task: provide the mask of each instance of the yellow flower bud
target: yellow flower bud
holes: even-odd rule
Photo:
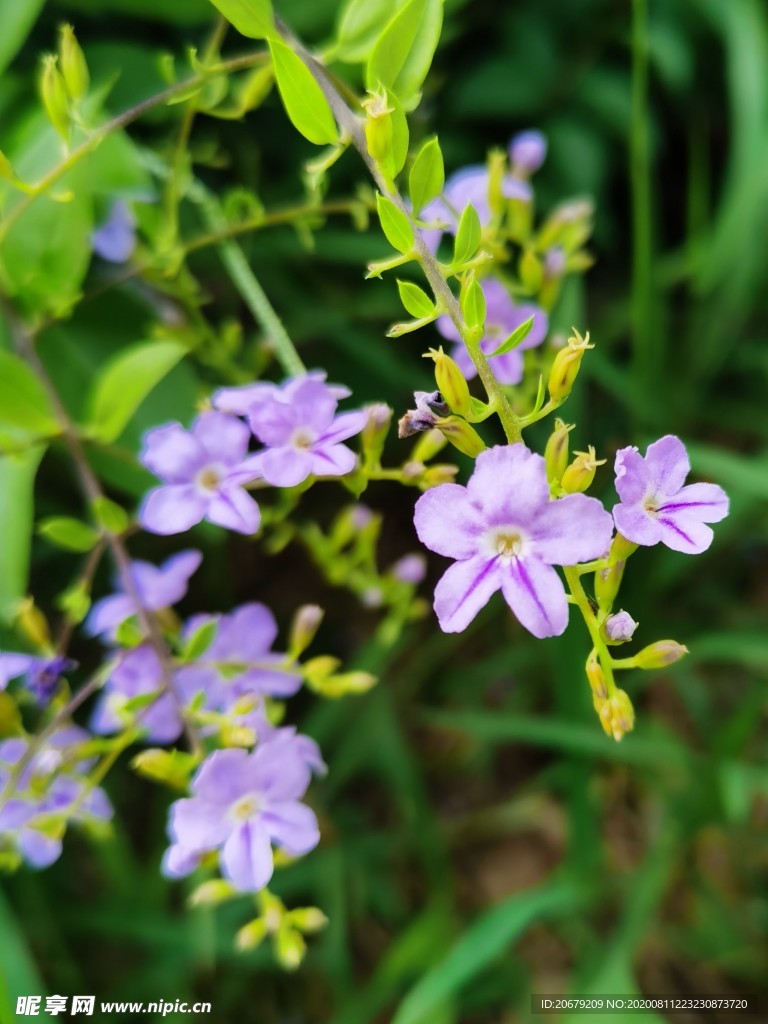
[[[203,883],[195,889],[186,902],[190,907],[215,906],[237,895],[238,892],[231,883],[222,879],[213,879]]]
[[[669,639],[658,641],[647,646],[634,657],[636,667],[643,669],[659,669],[670,665],[678,661],[688,653],[688,648],[673,640]]]
[[[364,128],[368,151],[370,155],[377,164],[386,164],[391,154],[393,138],[393,126],[392,119],[393,107],[389,106],[386,90],[372,92],[362,104],[366,112],[366,119]]]
[[[605,464],[606,460],[596,460],[595,455],[595,450],[593,446],[589,446],[587,452],[575,452],[576,457],[566,469],[562,477],[561,486],[566,493],[578,493],[586,491],[593,482],[597,466]]]
[[[604,675],[596,650],[593,648],[586,662],[586,672],[590,687],[592,692],[595,709],[599,712],[600,709],[598,704],[607,698],[607,688]]]
[[[76,39],[74,31],[71,25],[66,24],[61,26],[60,33],[60,61],[61,71],[66,89],[70,97],[75,101],[81,100],[87,93],[90,79],[86,59],[80,46]]]
[[[574,327],[574,334],[568,340],[567,346],[559,351],[554,360],[550,373],[548,388],[551,399],[558,402],[564,400],[570,393],[579,371],[581,361],[585,351],[594,347],[589,342],[589,333],[583,338]]]
[[[33,598],[28,596],[20,604],[16,613],[15,625],[30,643],[36,648],[46,650],[51,650],[51,641],[49,628],[47,620],[42,612],[35,604]]]
[[[555,429],[548,439],[545,449],[545,461],[547,477],[550,483],[554,485],[559,483],[568,464],[569,452],[569,433],[574,427],[557,418],[555,422]]]
[[[608,567],[596,572],[594,585],[595,589],[595,596],[601,609],[605,611],[610,609],[618,593],[623,576],[626,560],[636,549],[637,545],[628,541],[617,533],[612,542],[608,557],[609,563]]]
[[[235,940],[235,945],[238,950],[242,952],[250,951],[258,946],[263,940],[267,933],[267,926],[264,918],[257,918],[244,926],[236,933]]]
[[[424,463],[428,462],[444,448],[447,442],[446,438],[436,427],[426,432],[422,433],[412,451],[412,459],[417,462]]]
[[[618,742],[622,739],[624,735],[632,730],[634,726],[634,710],[629,697],[625,691],[618,690],[603,703],[598,713],[601,724],[606,734]]]
[[[66,140],[69,135],[70,124],[69,105],[66,88],[63,77],[57,66],[57,57],[53,55],[45,55],[43,59],[43,66],[40,81],[40,93],[44,108],[51,123],[58,133]]]
[[[366,463],[370,466],[377,466],[380,460],[392,418],[393,410],[382,402],[367,407],[368,419],[361,435],[362,450]]]
[[[485,443],[477,432],[469,423],[457,416],[452,415],[438,421],[437,426],[452,445],[464,454],[476,458],[486,447]]]
[[[439,464],[434,466],[429,467],[424,474],[423,481],[424,490],[444,483],[453,483],[458,472],[458,467],[450,464]]]
[[[288,649],[292,657],[297,658],[308,648],[316,634],[324,615],[323,609],[317,605],[309,604],[301,607],[294,617],[291,629]]]
[[[431,349],[425,354],[425,358],[433,358],[435,365],[435,376],[437,387],[444,400],[451,410],[461,416],[467,417],[471,410],[471,399],[468,385],[464,376],[455,361],[443,351],[442,345],[438,350]]]

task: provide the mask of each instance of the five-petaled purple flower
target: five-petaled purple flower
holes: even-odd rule
[[[467,486],[443,484],[422,494],[415,507],[415,526],[420,539],[431,550],[456,560],[436,585],[434,606],[441,628],[446,632],[461,632],[499,588],[516,617],[531,633],[540,638],[562,634],[568,622],[568,606],[564,586],[553,565],[569,566],[605,555],[612,536],[612,520],[599,501],[579,493],[551,501],[544,460],[520,443],[488,449],[479,455]]]
[[[534,319],[531,330],[523,342],[510,352],[491,358],[490,364],[498,381],[506,385],[517,385],[523,378],[523,350],[538,346],[544,341],[548,328],[548,317],[541,308],[531,303],[516,305],[503,284],[494,278],[487,278],[481,282],[487,308],[485,331],[480,347],[487,356],[500,346],[513,331],[533,315]],[[443,337],[456,343],[452,356],[467,379],[471,379],[478,373],[452,319],[445,314],[437,319],[437,329]]]
[[[100,695],[90,721],[90,727],[97,735],[108,735],[118,732],[134,722],[146,731],[145,739],[155,743],[171,743],[178,739],[182,731],[182,724],[174,697],[168,692],[163,692],[164,670],[156,651],[150,644],[141,644],[122,653],[111,672]],[[130,713],[125,706],[133,699],[155,695],[155,700]]]
[[[140,524],[151,533],[170,534],[186,531],[204,519],[231,530],[245,534],[255,534],[260,524],[260,508],[242,486],[261,476],[252,456],[248,456],[250,433],[241,421],[222,412],[207,411],[200,414],[189,431],[176,422],[151,430],[146,436],[140,461],[166,483],[148,493],[139,513]]]
[[[436,251],[444,232],[456,234],[460,217],[466,206],[470,204],[475,208],[482,226],[488,225],[493,217],[489,195],[490,179],[488,168],[484,165],[472,165],[455,172],[446,182],[442,196],[432,201],[421,212],[419,220],[426,222],[437,222],[440,226],[421,229],[423,237],[430,250]],[[516,199],[526,202],[530,201],[533,193],[529,184],[511,174],[506,174],[502,181],[502,196],[507,199]]]
[[[169,558],[159,567],[143,561],[132,561],[131,574],[136,593],[144,610],[156,611],[173,606],[186,595],[189,580],[202,561],[202,554],[196,550],[185,550]],[[95,603],[86,621],[86,630],[91,636],[104,635],[113,636],[115,629],[137,611],[133,597],[121,590],[116,593],[100,600]]]
[[[635,446],[618,450],[615,462],[616,488],[621,500],[612,510],[617,530],[634,544],[649,546],[661,542],[674,550],[691,554],[701,553],[711,545],[713,530],[705,524],[721,521],[728,515],[729,500],[722,488],[715,484],[699,483],[683,486],[691,467],[683,441],[673,435],[666,435],[649,446],[645,457],[641,456]]]
[[[198,771],[192,783],[192,796],[178,801],[171,808],[169,830],[172,843],[165,857],[164,870],[169,875],[184,874],[193,868],[201,854],[219,849],[222,873],[241,891],[259,891],[269,882],[273,871],[272,843],[281,847],[292,855],[303,855],[316,846],[319,840],[319,827],[314,813],[300,801],[310,781],[310,768],[296,747],[295,737],[278,732],[249,753],[242,749],[219,750],[210,755]]]
[[[311,476],[339,476],[351,472],[356,464],[356,454],[342,442],[360,432],[367,423],[368,413],[364,410],[337,414],[338,399],[346,390],[327,385],[319,375],[312,374],[299,378],[293,378],[280,388],[273,386],[256,394],[256,400],[247,405],[248,420],[254,434],[267,448],[253,457],[262,478],[272,485],[282,487],[295,486]]]

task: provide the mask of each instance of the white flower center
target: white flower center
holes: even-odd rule
[[[507,562],[523,553],[527,540],[525,534],[516,526],[511,525],[495,527],[484,535],[484,544],[485,550],[489,557],[494,558],[498,557]]]
[[[250,820],[257,815],[260,809],[260,802],[257,796],[250,794],[241,798],[233,804],[230,810],[230,814],[233,819],[240,823]]]
[[[307,450],[311,448],[315,440],[313,432],[309,428],[303,427],[299,427],[294,433],[291,438],[291,442],[292,446],[300,450]]]
[[[216,465],[209,465],[204,468],[198,473],[195,481],[198,489],[205,494],[211,494],[216,492],[222,480],[224,474],[220,467]]]

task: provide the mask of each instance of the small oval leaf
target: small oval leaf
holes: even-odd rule
[[[317,145],[326,145],[338,142],[338,133],[332,111],[320,87],[302,60],[287,46],[276,40],[270,40],[269,45],[272,56],[278,88],[286,113],[296,129],[311,142]]]
[[[377,208],[382,229],[387,239],[393,247],[403,254],[407,254],[412,250],[414,242],[414,233],[407,215],[390,200],[379,193],[377,197]]]
[[[270,0],[210,0],[213,4],[226,19],[244,36],[257,39],[268,38],[275,32],[272,8]]]
[[[529,318],[519,325],[497,349],[490,354],[490,357],[502,355],[511,351],[523,342],[531,331],[534,323],[534,315],[532,314]]]

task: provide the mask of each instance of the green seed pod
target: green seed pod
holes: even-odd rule
[[[446,403],[453,412],[465,417],[471,413],[471,398],[467,381],[455,361],[443,351],[442,345],[438,350],[432,349],[426,354],[426,358],[433,358],[435,365],[435,378],[438,389]]]
[[[69,97],[75,101],[81,100],[87,93],[90,80],[87,62],[71,25],[63,24],[60,30],[60,65],[64,83]]]
[[[553,401],[562,402],[570,393],[579,371],[581,361],[586,350],[595,347],[589,343],[589,332],[584,338],[574,329],[574,335],[569,338],[567,346],[558,352],[552,365],[548,386],[550,396]]]
[[[557,418],[555,422],[555,427],[546,444],[545,451],[545,461],[547,477],[551,485],[559,484],[568,464],[569,456],[569,433],[574,427]]]
[[[66,88],[63,77],[57,66],[57,57],[53,55],[45,55],[43,59],[43,64],[40,82],[40,93],[44,108],[51,123],[58,133],[67,141],[70,127],[69,105]]]
[[[688,653],[689,649],[673,640],[669,639],[655,642],[641,650],[634,658],[636,667],[643,669],[659,669],[670,665],[678,661]]]
[[[586,491],[593,482],[597,466],[605,464],[605,460],[596,460],[595,455],[595,449],[590,445],[587,452],[575,452],[576,457],[566,469],[561,480],[561,486],[566,493],[580,493]]]
[[[469,423],[457,416],[450,416],[438,421],[437,426],[452,445],[463,453],[474,458],[478,456],[487,447],[480,436]]]

